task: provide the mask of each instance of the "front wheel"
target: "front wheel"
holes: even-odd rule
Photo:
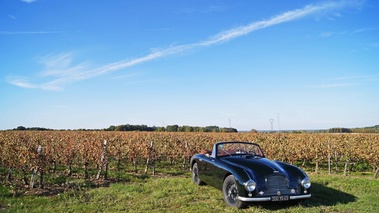
[[[238,189],[233,175],[228,175],[230,176],[226,177],[223,183],[223,187],[222,190],[224,198],[225,201],[227,205],[238,208],[244,208],[246,205],[246,203],[238,199]]]

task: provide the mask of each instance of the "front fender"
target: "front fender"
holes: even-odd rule
[[[226,177],[230,175],[233,175],[235,180],[236,180],[238,191],[239,196],[247,196],[248,192],[245,188],[245,183],[250,180],[254,180],[256,183],[255,177],[253,173],[250,169],[246,167],[246,168],[240,165],[235,165],[231,163],[227,163],[224,169],[227,171],[227,172],[224,177],[224,181]]]

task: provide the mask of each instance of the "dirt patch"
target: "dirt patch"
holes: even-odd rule
[[[65,189],[64,187],[53,187],[49,188],[36,188],[30,189],[27,191],[25,191],[24,195],[44,196],[54,196],[59,194],[64,193]]]

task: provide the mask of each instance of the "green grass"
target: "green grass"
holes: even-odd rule
[[[60,190],[47,188],[40,193],[39,189],[29,190],[27,194],[21,193],[11,193],[10,189],[0,185],[0,212],[379,212],[379,181],[367,176],[362,175],[345,177],[340,175],[316,174],[309,174],[312,181],[312,198],[300,204],[268,203],[256,203],[251,205],[246,209],[238,210],[225,205],[220,191],[209,186],[197,186],[192,183],[189,171],[177,176],[161,177],[152,177],[145,175],[123,173],[118,175],[123,181],[109,182],[100,186],[92,182],[73,180],[65,180],[71,186]]]

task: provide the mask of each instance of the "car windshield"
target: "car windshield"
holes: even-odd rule
[[[221,143],[217,145],[217,157],[229,156],[242,155],[250,155],[260,157],[264,157],[264,155],[262,151],[258,145],[252,143],[228,142],[226,143]]]

